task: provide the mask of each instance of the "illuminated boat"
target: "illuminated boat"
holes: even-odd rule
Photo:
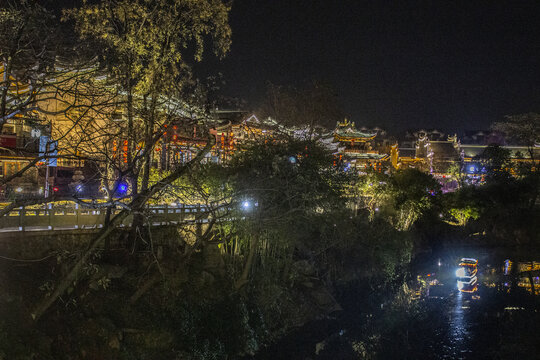
[[[478,281],[476,276],[471,277],[473,278],[466,277],[458,278],[457,282],[457,286],[459,291],[462,292],[472,293],[477,291],[478,287]]]
[[[478,287],[478,281],[477,276],[478,268],[477,270],[478,261],[477,259],[469,258],[462,258],[456,271],[457,283],[458,291],[463,292],[472,293],[477,291]]]
[[[478,262],[476,259],[468,258],[462,258],[456,271],[456,277],[461,278],[471,278],[477,275],[477,266]]]

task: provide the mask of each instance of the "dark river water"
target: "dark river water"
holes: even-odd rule
[[[469,251],[457,250],[456,253],[463,253],[468,257],[479,257],[479,288],[474,294],[462,293],[457,290],[455,274],[458,259],[452,251],[445,257],[429,256],[417,267],[418,275],[424,276],[429,272],[441,285],[433,286],[430,294],[417,301],[418,312],[411,315],[405,326],[393,332],[384,327],[374,331],[376,320],[385,316],[385,309],[344,306],[344,311],[332,318],[307,324],[273,346],[260,352],[255,359],[383,359],[540,359],[540,310],[537,299],[521,288],[509,293],[502,276],[502,256],[490,254],[486,251]],[[371,348],[365,344],[373,330],[379,347]]]

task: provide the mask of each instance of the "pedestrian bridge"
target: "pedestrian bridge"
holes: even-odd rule
[[[77,204],[61,206],[59,205],[48,204],[46,208],[21,208],[15,209],[0,218],[0,234],[5,233],[36,231],[53,231],[83,229],[97,229],[102,228],[105,220],[106,212],[106,208],[95,209],[83,208]],[[146,210],[148,222],[155,226],[160,226],[176,224],[184,222],[201,223],[207,222],[209,207],[200,204],[194,205],[180,205],[176,206],[165,205],[153,206],[149,206]],[[130,226],[133,216],[129,214],[119,226],[124,227]],[[120,209],[113,209],[111,213],[111,218],[120,212]]]

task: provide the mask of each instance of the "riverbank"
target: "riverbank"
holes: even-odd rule
[[[447,280],[446,284],[438,286],[437,296],[425,298],[407,303],[399,302],[399,292],[392,302],[381,307],[367,306],[367,302],[351,301],[347,304],[346,297],[339,299],[343,301],[343,311],[332,318],[310,324],[290,334],[254,359],[270,359],[279,356],[289,359],[471,359],[537,359],[540,349],[536,336],[540,328],[540,299],[520,289],[513,293],[503,287],[495,288],[491,286],[491,278],[480,273],[481,284],[477,293],[471,294],[458,292],[452,274],[454,267],[444,266],[445,258],[438,252],[433,254],[420,266],[421,259],[415,259],[416,268],[430,268],[433,276]],[[482,271],[495,268],[501,258],[524,254],[523,250],[513,247],[514,252],[510,252],[508,248],[486,255],[481,265]],[[473,254],[489,253],[492,249],[477,249]],[[437,264],[442,261],[441,267]]]

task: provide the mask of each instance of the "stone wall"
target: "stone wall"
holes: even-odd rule
[[[21,259],[38,259],[60,251],[75,251],[85,248],[87,245],[98,232],[94,229],[79,229],[75,230],[39,231],[21,231],[5,233],[0,233],[0,256]],[[206,224],[200,224],[198,230],[196,224],[183,226],[181,232],[177,226],[166,226],[156,227],[152,229],[152,238],[154,245],[170,249],[176,247],[180,246],[185,243],[189,244],[194,242],[195,234],[205,230]],[[118,229],[111,234],[109,239],[111,248],[120,248],[125,246],[125,230]]]

